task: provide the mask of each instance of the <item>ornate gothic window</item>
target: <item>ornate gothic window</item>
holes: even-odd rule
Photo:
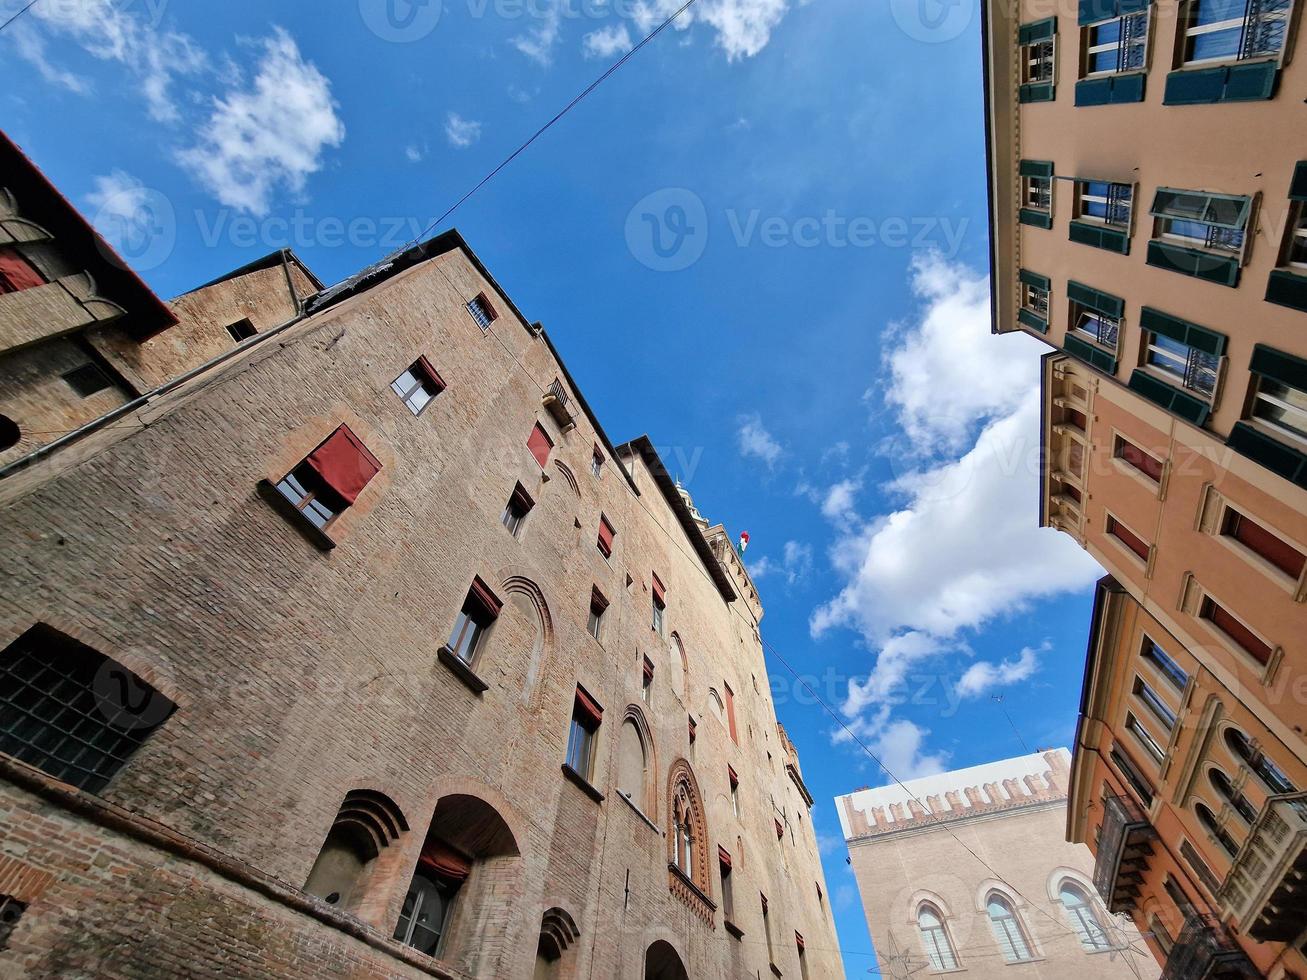
[[[704,810],[694,775],[687,761],[682,758],[672,765],[669,776],[669,879],[671,891],[711,926],[716,905],[711,901],[708,852],[708,838]]]
[[[1098,950],[1107,949],[1111,945],[1092,903],[1084,889],[1074,882],[1064,880],[1059,891],[1059,897],[1067,916],[1080,939],[1083,948],[1087,950]]]
[[[996,892],[991,894],[987,900],[987,913],[990,919],[993,932],[1004,958],[1008,962],[1021,962],[1032,958],[1030,947],[1015,911],[1009,901]]]
[[[924,904],[918,909],[917,922],[923,948],[933,970],[949,970],[958,968],[958,961],[941,914],[933,905]]]

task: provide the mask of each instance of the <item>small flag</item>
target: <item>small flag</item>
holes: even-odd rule
[[[740,534],[739,541],[739,547],[738,549],[741,555],[746,551],[750,540],[749,532],[745,531]]]

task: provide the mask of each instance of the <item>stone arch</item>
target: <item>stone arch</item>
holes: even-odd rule
[[[542,688],[540,681],[555,665],[555,633],[547,601],[540,586],[519,568],[511,567],[498,572],[499,590],[506,600],[528,615],[534,627],[529,642],[525,636],[508,638],[510,644],[515,639],[526,643],[527,649],[522,651],[527,660],[522,685],[522,699],[532,711],[538,707]]]
[[[709,845],[705,810],[699,788],[691,766],[685,758],[679,758],[670,768],[668,782],[668,827],[669,861],[705,895],[711,898],[711,876],[709,872]]]
[[[618,758],[617,770],[618,778],[618,789],[643,813],[653,819],[658,812],[657,787],[657,759],[653,736],[642,708],[636,704],[628,704],[619,731]],[[627,739],[633,737],[638,740],[638,745],[629,744]],[[639,786],[623,785],[634,781],[638,776]],[[638,747],[639,758],[628,754]],[[637,772],[633,767],[638,760],[640,768]]]

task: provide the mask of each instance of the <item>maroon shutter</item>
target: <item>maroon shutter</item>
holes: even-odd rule
[[[719,863],[730,869],[732,864],[730,855],[724,848],[719,845]]]
[[[738,786],[739,778],[735,770],[728,763],[728,776],[730,784],[732,788]]]
[[[468,596],[482,606],[487,614],[492,618],[497,616],[502,608],[502,602],[479,577],[475,577]]]
[[[444,390],[446,386],[443,380],[425,356],[421,356],[418,360],[418,365],[422,371],[436,388],[438,392]]]
[[[1209,599],[1208,619],[1229,636],[1260,663],[1264,665],[1268,663],[1273,652],[1271,648],[1242,623],[1222,607]]]
[[[346,425],[342,425],[308,457],[307,461],[327,485],[349,504],[353,504],[362,490],[381,468],[381,464]]]
[[[591,605],[592,609],[602,612],[607,608],[609,602],[599,589],[595,586],[592,586],[592,594]]]
[[[1155,481],[1160,481],[1163,468],[1161,461],[1155,458],[1130,442],[1122,440],[1121,447],[1121,457],[1128,463],[1143,472]]]
[[[46,284],[45,280],[33,266],[14,249],[0,247],[0,293],[14,292]]]
[[[579,684],[576,689],[575,704],[577,712],[586,717],[597,727],[601,722],[603,709]]]
[[[688,729],[689,739],[692,744],[695,740],[696,734],[696,723],[691,715],[688,719]]]
[[[805,941],[802,935],[796,931],[795,934],[797,948],[801,951],[805,950],[806,946]]]
[[[729,732],[732,741],[738,743],[735,714],[734,709],[734,695],[729,685],[723,682],[726,698],[725,697]]]
[[[652,579],[652,590],[654,599],[661,605],[665,606],[665,587],[659,578],[656,573],[651,573]]]
[[[1301,575],[1307,557],[1292,546],[1274,535],[1242,514],[1233,513],[1229,534],[1257,554],[1287,574],[1296,579]]]
[[[552,441],[538,422],[533,429],[527,443],[528,448],[542,469],[546,467],[550,451],[553,445]]]
[[[782,824],[779,820],[774,818],[775,827],[777,838],[780,839],[782,838],[784,833]]]
[[[600,519],[599,532],[598,537],[603,550],[606,555],[611,555],[615,531],[605,517],[601,515]]]
[[[1115,519],[1111,517],[1110,521],[1109,532],[1120,540],[1133,552],[1146,562],[1149,557],[1149,545]]]

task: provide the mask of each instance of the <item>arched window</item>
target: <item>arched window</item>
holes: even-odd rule
[[[721,697],[715,689],[709,688],[709,708],[712,714],[724,725],[726,724],[725,706]]]
[[[646,814],[656,809],[652,780],[651,751],[648,732],[638,708],[632,704],[627,710],[627,715],[620,729],[618,751],[617,788],[637,809]]]
[[[1224,737],[1227,747],[1242,763],[1255,773],[1265,785],[1269,793],[1273,795],[1292,793],[1296,791],[1293,784],[1284,773],[1259,750],[1254,748],[1249,738],[1241,730],[1231,727],[1226,729]]]
[[[956,969],[958,965],[957,958],[941,914],[933,905],[923,904],[919,909],[917,915],[917,923],[924,951],[930,962],[931,969],[938,970]]]
[[[679,758],[671,767],[668,784],[668,828],[669,860],[676,871],[669,871],[671,890],[707,923],[711,924],[714,907],[703,899],[711,899],[708,851],[708,836],[704,811],[696,780],[687,761]],[[686,880],[695,887],[685,888]]]
[[[1221,827],[1209,807],[1200,802],[1195,802],[1194,807],[1200,823],[1217,841],[1232,859],[1238,853],[1239,845],[1229,833]]]
[[[1008,900],[998,893],[991,893],[987,901],[987,911],[994,935],[1007,962],[1021,962],[1032,958],[1030,948],[1014,909]]]
[[[1110,943],[1097,915],[1092,902],[1082,887],[1075,883],[1067,881],[1060,886],[1059,897],[1067,916],[1080,939],[1083,948],[1087,950],[1100,950],[1109,948]]]
[[[1223,771],[1213,768],[1208,771],[1209,781],[1220,797],[1229,803],[1234,810],[1249,824],[1255,821],[1257,816],[1257,810],[1247,799],[1243,794],[1235,790],[1230,780]]]
[[[684,674],[688,675],[688,657],[683,642],[678,633],[674,631],[671,635],[671,639],[680,661],[682,668]]]
[[[368,873],[374,860],[409,827],[394,801],[379,792],[360,789],[347,793],[304,886],[304,891],[342,909],[353,909],[366,886]]]

